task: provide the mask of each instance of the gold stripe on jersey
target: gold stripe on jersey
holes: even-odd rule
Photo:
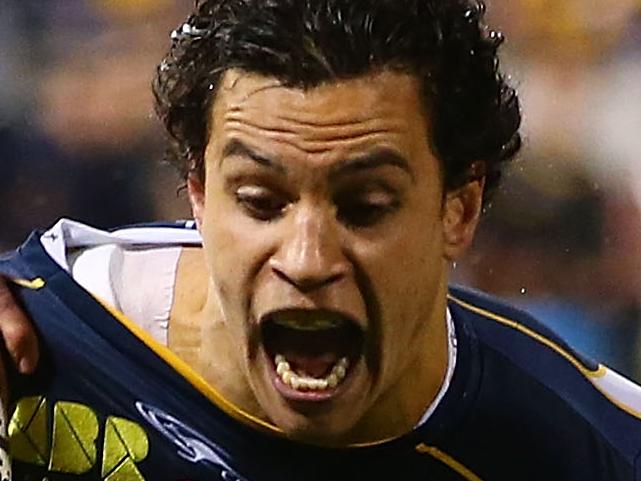
[[[102,306],[115,318],[150,349],[158,355],[212,402],[219,407],[225,412],[239,421],[248,421],[264,430],[274,433],[284,433],[278,427],[267,422],[242,410],[226,399],[192,368],[175,354],[167,347],[156,341],[151,335],[120,311],[116,309],[108,303],[96,297]]]
[[[36,278],[32,280],[21,279],[15,278],[11,278],[9,281],[19,286],[32,290],[38,290],[42,288],[46,285],[45,281],[41,278]]]
[[[416,451],[422,454],[427,454],[438,460],[449,467],[468,481],[482,481],[482,479],[462,464],[438,448],[421,443],[415,447]]]
[[[614,405],[628,414],[641,420],[641,387],[602,364],[598,364],[597,369],[592,370],[581,363],[579,359],[558,344],[532,329],[515,321],[464,301],[452,295],[448,295],[449,299],[466,309],[518,331],[530,337],[551,349],[571,363],[603,396]]]
[[[280,435],[285,435],[280,428],[241,409],[225,398],[191,367],[181,359],[167,347],[158,342],[142,328],[130,319],[123,313],[101,299],[96,298],[102,306],[150,349],[158,355],[212,402],[229,415],[241,422],[249,423],[263,430]],[[361,448],[375,446],[389,442],[398,437],[390,437],[374,441],[350,444],[345,448]]]
[[[599,364],[596,370],[591,370],[585,366],[573,355],[565,349],[543,335],[528,327],[513,320],[466,302],[452,295],[448,295],[449,299],[470,311],[488,318],[522,333],[545,345],[563,357],[582,373],[589,378],[595,378],[602,377],[607,373],[607,369],[604,365]]]

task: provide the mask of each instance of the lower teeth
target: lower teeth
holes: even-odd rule
[[[281,380],[286,384],[296,390],[303,391],[321,391],[336,388],[346,376],[347,370],[349,366],[349,360],[345,357],[338,360],[332,368],[330,372],[327,376],[320,378],[316,378],[303,373],[295,373],[283,355],[276,355],[274,359],[276,367],[276,371]]]

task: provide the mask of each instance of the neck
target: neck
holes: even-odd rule
[[[403,368],[398,376],[398,382],[392,385],[377,401],[363,418],[348,434],[345,439],[341,440],[342,444],[366,444],[373,441],[395,438],[410,432],[419,422],[437,396],[445,381],[448,365],[448,339],[446,315],[447,284],[445,279],[439,289],[438,301],[429,310],[429,327],[418,336],[412,346],[416,354],[411,362]]]
[[[174,300],[170,316],[168,342],[168,347],[184,361],[224,398],[240,410],[261,419],[265,418],[238,363],[237,354],[233,348],[235,345],[226,329],[221,317],[220,312],[203,259],[202,249],[185,248],[181,255],[178,266]]]

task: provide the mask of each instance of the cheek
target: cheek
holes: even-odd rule
[[[423,228],[413,227],[411,223],[399,224],[390,235],[384,235],[363,246],[358,255],[364,270],[374,287],[376,292],[385,302],[382,307],[391,306],[402,306],[421,297],[442,274],[444,269],[443,260],[443,238],[440,224],[436,221],[430,225]]]
[[[415,256],[410,263],[398,263],[387,270],[380,285],[380,298],[383,342],[409,341],[416,333],[417,328],[423,325],[423,320],[429,318],[435,295],[439,288],[444,270],[443,262],[440,257],[435,256],[428,259],[420,260]]]
[[[247,296],[251,281],[251,275],[264,250],[261,240],[265,238],[258,229],[245,219],[240,218],[237,212],[220,202],[215,208],[208,212],[201,230],[210,276],[221,297],[221,301],[227,302],[237,302]]]
[[[443,259],[442,236],[438,226],[410,236],[405,229],[406,234],[378,249],[376,255],[365,258],[363,268],[370,280],[379,309],[377,319],[379,335],[378,346],[382,360],[381,368],[383,373],[395,371],[395,367],[414,354],[411,347],[417,344],[416,339],[428,328],[426,320],[430,318],[435,299],[446,271],[446,267]]]

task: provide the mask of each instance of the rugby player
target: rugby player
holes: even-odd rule
[[[584,358],[526,314],[481,293],[448,286],[448,268],[471,244],[484,203],[499,181],[502,168],[518,152],[520,115],[517,96],[498,69],[497,50],[503,38],[483,24],[484,5],[472,0],[202,0],[185,23],[173,32],[171,49],[159,67],[154,85],[156,109],[170,137],[171,157],[185,178],[195,221],[101,231],[64,219],[46,233],[36,233],[18,250],[0,258],[0,269],[35,325],[42,348],[35,374],[11,378],[11,394],[15,407],[8,427],[16,479],[203,480],[352,480],[369,479],[452,480],[633,480],[639,476],[641,389],[608,368]],[[36,363],[35,342],[5,287],[1,315],[7,347],[23,372]]]

